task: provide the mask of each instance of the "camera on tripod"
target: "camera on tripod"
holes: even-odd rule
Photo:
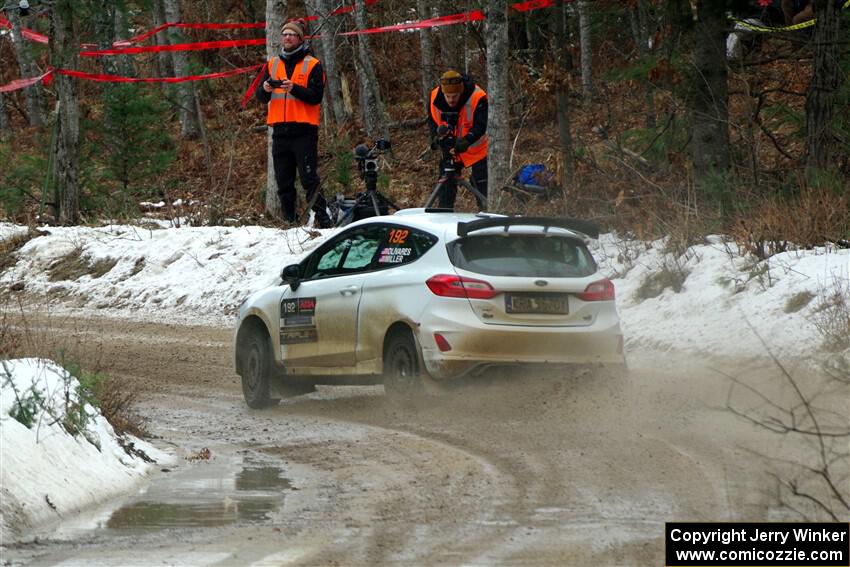
[[[371,149],[364,144],[360,144],[354,148],[354,157],[357,162],[358,169],[364,178],[371,177],[377,177],[379,169],[378,157],[391,148],[391,141],[383,139],[378,139]]]
[[[456,139],[455,134],[459,113],[455,112],[445,111],[441,113],[441,118],[445,123],[438,126],[436,132],[436,144],[442,151],[444,160],[451,159],[449,152],[454,149]]]
[[[336,226],[340,226],[349,222],[371,217],[389,214],[389,209],[399,210],[398,206],[377,191],[377,184],[379,169],[378,157],[392,148],[389,140],[378,139],[371,148],[364,144],[359,144],[354,148],[353,153],[361,176],[365,183],[366,191],[358,193],[355,198],[346,198],[342,195],[337,195],[337,199],[329,205],[332,209],[332,218],[336,218]]]

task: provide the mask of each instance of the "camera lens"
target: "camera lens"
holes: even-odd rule
[[[375,160],[367,160],[365,163],[365,170],[370,172],[378,170],[377,169],[377,161]]]

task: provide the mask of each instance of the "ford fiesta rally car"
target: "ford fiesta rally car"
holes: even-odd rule
[[[593,224],[572,219],[513,217],[480,213],[476,215],[408,208],[391,216],[372,217],[350,224],[296,264],[283,268],[281,284],[255,292],[242,303],[236,324],[235,363],[247,405],[256,409],[277,403],[283,395],[311,390],[315,384],[383,383],[389,394],[409,395],[423,389],[423,380],[440,381],[504,365],[595,363],[624,366],[623,341],[612,282],[600,274],[585,241],[599,233]]]

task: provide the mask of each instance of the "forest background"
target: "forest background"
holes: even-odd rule
[[[151,211],[195,224],[276,224],[277,210],[264,109],[249,93],[258,66],[279,49],[280,24],[291,18],[310,18],[311,48],[324,64],[328,80],[320,130],[320,171],[326,196],[351,196],[364,189],[351,152],[355,145],[389,138],[393,150],[382,156],[378,189],[401,207],[422,206],[437,178],[438,152],[428,152],[427,95],[444,69],[454,68],[470,74],[489,94],[490,210],[581,217],[642,237],[671,236],[685,247],[712,233],[726,233],[760,258],[797,246],[850,245],[850,16],[849,1],[813,0],[814,22],[787,28],[777,7],[764,1],[712,0],[535,0],[519,4],[414,0],[300,1],[85,0],[24,3],[7,0],[0,25],[0,203],[4,217],[15,222],[75,224],[134,218]],[[540,197],[508,190],[520,166],[542,163],[547,171],[536,181],[549,189]],[[763,26],[743,24],[741,51],[727,58],[727,35],[748,16],[758,16]],[[474,210],[472,199],[462,194],[458,208]],[[229,76],[173,82],[170,77]],[[175,22],[218,26],[163,26]],[[404,29],[378,30],[401,23]]]

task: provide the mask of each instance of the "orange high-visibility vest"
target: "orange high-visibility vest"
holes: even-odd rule
[[[308,104],[286,92],[281,88],[273,89],[268,107],[267,124],[283,122],[293,122],[306,123],[318,126],[320,122],[320,104]],[[293,77],[287,77],[285,65],[279,57],[271,58],[268,62],[269,77],[276,80],[289,79],[295,84],[307,88],[309,76],[312,70],[319,62],[317,58],[307,55],[295,65]]]
[[[458,123],[454,133],[456,139],[465,136],[472,127],[474,112],[480,100],[486,97],[486,94],[477,84],[472,94],[464,105],[459,111]],[[487,156],[488,142],[486,132],[464,152],[458,154],[465,168],[471,166]],[[440,87],[432,89],[430,100],[430,109],[432,118],[438,126],[448,124],[442,120],[441,112],[434,104]]]

